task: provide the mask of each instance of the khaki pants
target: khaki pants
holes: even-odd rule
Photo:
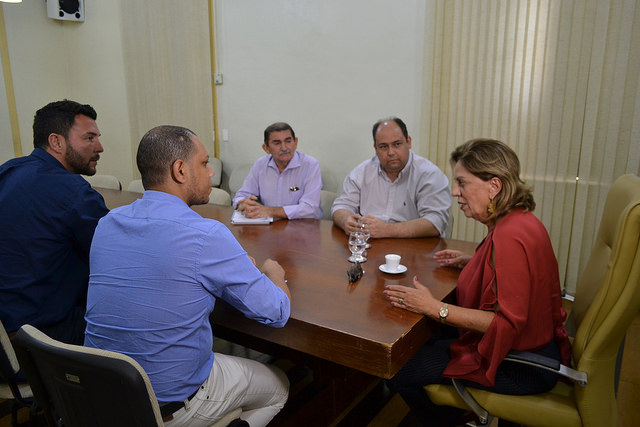
[[[173,413],[173,420],[165,422],[165,426],[207,426],[221,418],[227,413],[237,408],[243,408],[240,418],[246,421],[253,427],[266,426],[269,422],[283,407],[288,397],[289,382],[285,374],[279,368],[251,360],[238,357],[215,353],[214,363],[209,377],[185,407]]]

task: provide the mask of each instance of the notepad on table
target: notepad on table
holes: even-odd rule
[[[236,210],[234,210],[231,220],[231,224],[268,224],[273,222],[273,217],[252,218],[248,218],[244,216],[244,214]]]

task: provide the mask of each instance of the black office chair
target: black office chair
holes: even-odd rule
[[[14,337],[14,346],[17,356],[31,386],[35,399],[39,406],[52,415],[54,420],[61,420],[66,427],[109,426],[164,426],[156,397],[146,373],[137,362],[128,356],[113,352],[80,346],[65,344],[52,339],[31,325],[23,325]]]
[[[141,366],[129,356],[115,352],[61,343],[49,337],[31,325],[23,325],[14,338],[15,351],[30,384],[37,404],[49,415],[48,422],[52,425],[62,425],[66,427],[113,426],[164,426],[157,400],[148,377]],[[239,419],[242,409],[236,408],[214,423],[211,427],[239,426],[249,426],[246,422]]]
[[[23,407],[27,407],[31,408],[31,416],[35,411],[33,404],[33,395],[28,383],[19,377],[20,366],[8,335],[1,321],[0,322],[0,379],[0,399],[5,399],[11,402],[11,407],[12,417],[11,421],[13,426],[18,426],[17,414],[18,410]]]

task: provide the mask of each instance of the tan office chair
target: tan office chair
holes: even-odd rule
[[[127,188],[127,191],[131,192],[144,193],[144,188],[141,179],[138,179],[131,181]]]
[[[338,185],[337,179],[334,173],[326,169],[322,168],[321,167],[322,190],[331,191],[329,192],[337,193]]]
[[[578,371],[586,374],[586,385],[559,383],[549,392],[536,395],[520,396],[503,395],[461,386],[461,393],[467,392],[481,407],[473,409],[481,418],[490,415],[529,426],[617,426],[617,411],[614,376],[618,350],[629,326],[640,308],[640,177],[632,175],[626,175],[619,178],[612,186],[607,197],[598,233],[586,268],[579,281],[572,311],[577,327],[577,332],[573,344],[573,363]],[[452,386],[430,385],[425,388],[431,400],[436,404],[465,408],[470,408]]]
[[[36,400],[41,407],[57,419],[61,419],[65,427],[100,425],[109,426],[164,426],[157,400],[148,377],[140,365],[129,356],[115,352],[80,346],[65,344],[52,339],[31,325],[24,325],[18,332],[14,340],[16,352],[34,392]],[[223,427],[237,419],[241,412],[239,407],[215,423],[211,427]]]
[[[0,399],[4,399],[11,402],[11,411],[12,415],[11,422],[13,426],[18,426],[17,415],[17,411],[22,407],[30,407],[32,416],[35,409],[33,402],[33,395],[30,387],[28,383],[17,374],[20,372],[20,366],[9,337],[1,321],[0,322],[0,378],[3,380],[0,383]]]
[[[445,232],[445,238],[449,239],[453,237],[452,236],[454,228],[454,215],[450,213],[449,218],[449,220],[447,228]]]
[[[215,157],[210,157],[209,163],[214,173],[213,177],[211,178],[212,186],[215,187],[220,187],[222,178],[222,163],[220,159]]]
[[[228,192],[222,189],[215,187],[213,187],[209,197],[209,202],[207,203],[227,206],[231,206],[231,197]]]
[[[231,205],[231,197],[228,192],[222,189],[213,186],[210,194],[208,203],[229,206]],[[140,179],[134,180],[127,186],[127,191],[139,193],[144,193],[144,188]]]
[[[252,165],[250,164],[242,164],[233,169],[230,175],[228,184],[230,192],[233,197],[237,191],[241,188],[243,184],[245,179],[248,175]]]
[[[331,210],[333,203],[338,196],[335,192],[323,190],[321,190],[321,206],[323,215],[322,219],[332,220]]]
[[[92,176],[88,176],[82,175],[90,184],[92,187],[109,188],[107,189],[121,190],[122,186],[119,180],[115,176],[109,175],[99,175],[97,174]]]

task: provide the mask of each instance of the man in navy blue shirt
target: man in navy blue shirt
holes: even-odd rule
[[[97,162],[103,149],[99,139],[100,132],[95,122],[97,115],[93,107],[68,100],[48,104],[36,112],[33,127],[35,149],[30,155],[9,160],[0,167],[0,319],[10,334],[24,324],[31,324],[54,338],[67,343],[83,344],[84,318],[89,271],[89,249],[98,220],[108,212],[103,199],[79,174],[95,175]]]

